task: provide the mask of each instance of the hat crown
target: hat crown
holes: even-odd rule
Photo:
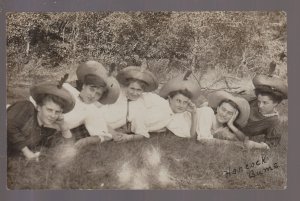
[[[100,63],[96,61],[91,60],[84,63],[79,64],[76,71],[77,79],[83,81],[85,76],[88,74],[93,74],[103,79],[103,80],[108,76],[108,72],[104,66]]]
[[[199,97],[201,92],[201,89],[199,84],[195,81],[191,79],[189,79],[192,72],[193,71],[187,71],[184,75],[180,75],[171,79],[166,83],[164,85],[161,89],[159,93],[159,95],[165,98],[167,98],[169,94],[173,91],[185,90],[189,91],[192,95],[192,99],[195,99]]]
[[[149,92],[153,91],[158,88],[158,82],[156,77],[153,73],[146,69],[146,66],[128,66],[120,71],[116,77],[118,81],[122,84],[126,86],[128,83],[128,79],[134,79],[142,81],[146,83],[147,84],[144,89],[145,92]]]
[[[256,75],[253,79],[252,81],[255,88],[260,89],[267,89],[267,87],[270,91],[271,92],[279,92],[281,93],[283,98],[286,99],[288,95],[288,89],[287,82],[284,80],[279,78],[279,77],[263,75]]]

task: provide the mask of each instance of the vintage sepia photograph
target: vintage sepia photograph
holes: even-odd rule
[[[287,188],[288,110],[287,37],[287,14],[283,11],[211,11],[185,12],[171,11],[159,12],[141,11],[121,12],[104,11],[96,12],[6,12],[7,131],[7,188],[11,190],[22,189],[28,190],[43,189],[86,189],[149,190],[153,189],[174,190],[226,189],[263,189],[278,190]]]

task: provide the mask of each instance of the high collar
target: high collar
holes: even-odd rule
[[[279,116],[277,115],[279,115],[278,111],[274,111],[273,113],[267,114],[261,114],[265,117]]]

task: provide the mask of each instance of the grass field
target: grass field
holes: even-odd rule
[[[39,162],[29,162],[21,157],[8,158],[7,185],[9,189],[243,189],[247,188],[264,189],[284,189],[287,185],[287,145],[288,133],[287,114],[288,103],[284,102],[279,108],[282,119],[282,138],[281,145],[268,151],[246,150],[237,146],[225,144],[221,146],[201,144],[193,139],[183,139],[169,133],[153,133],[149,139],[124,143],[107,142],[83,148],[79,150],[74,150],[71,142],[66,143],[58,139],[55,147],[43,148],[41,157]],[[9,86],[7,95],[9,103],[24,98],[28,97],[29,81],[19,80],[19,82]],[[60,138],[58,133],[56,139]]]
[[[20,157],[8,159],[8,188],[13,189],[209,189],[216,188],[221,189],[244,188],[279,189],[286,188],[286,149],[282,146],[266,152],[245,150],[239,147],[227,145],[221,146],[203,145],[191,139],[183,139],[168,133],[152,134],[150,139],[119,144],[114,142],[108,142],[83,148],[76,153],[69,145],[59,144],[55,147],[43,150],[43,154],[39,162],[28,162]],[[253,174],[261,174],[253,178]],[[231,174],[226,173],[230,169]],[[235,175],[233,169],[237,170]]]

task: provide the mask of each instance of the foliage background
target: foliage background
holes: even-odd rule
[[[206,80],[215,81],[222,75],[229,73],[237,78],[252,77],[257,73],[266,73],[271,63],[276,64],[276,74],[287,79],[287,21],[285,12],[229,12],[96,12],[42,13],[7,13],[7,68],[8,86],[14,85],[16,80],[20,81],[28,78],[27,83],[42,79],[51,79],[67,72],[74,72],[77,64],[80,62],[93,59],[101,62],[107,66],[115,63],[119,69],[132,65],[140,65],[142,60],[146,58],[149,69],[156,74],[162,83],[171,77],[187,69],[192,69],[203,86],[209,85]],[[213,78],[205,79],[205,75],[213,71],[217,71]]]

